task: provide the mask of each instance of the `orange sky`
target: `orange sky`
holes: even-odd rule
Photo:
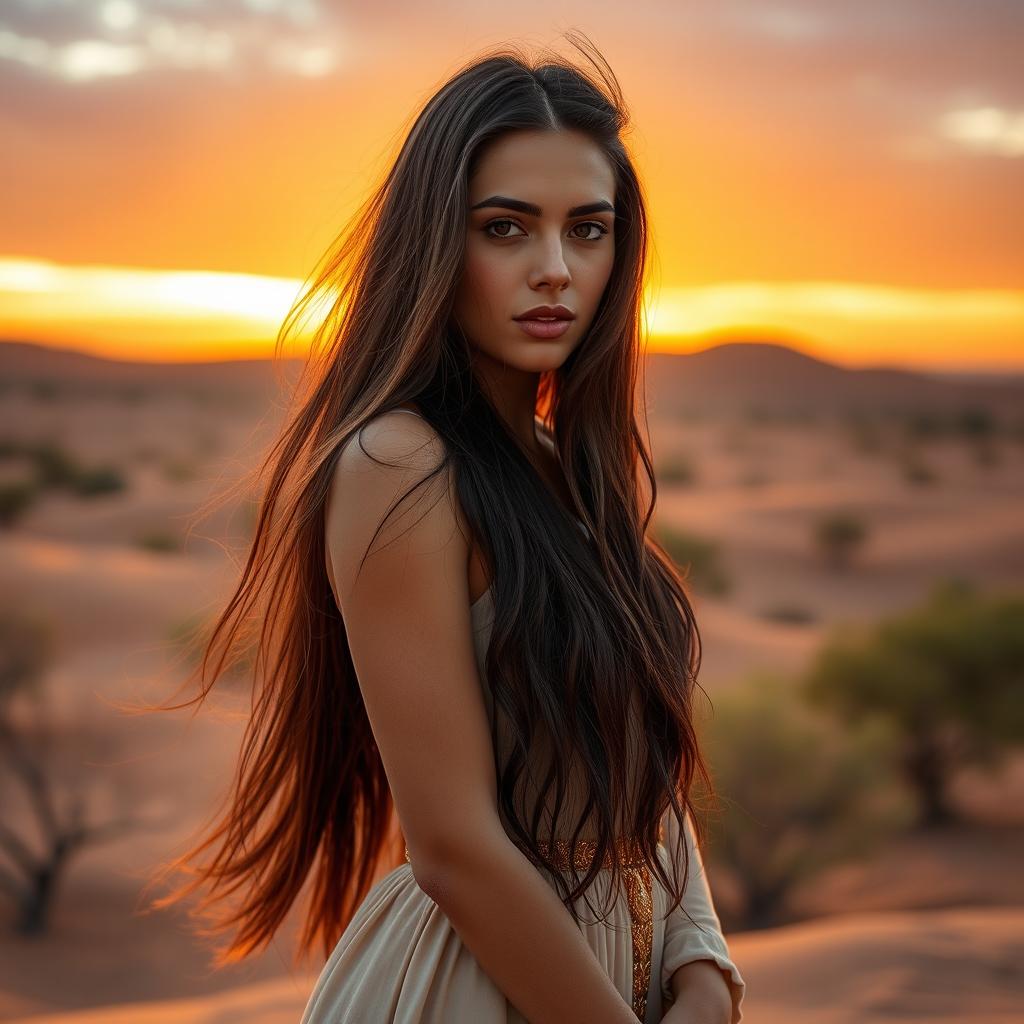
[[[381,170],[420,104],[464,60],[505,39],[571,50],[557,39],[563,28],[580,27],[601,48],[621,81],[634,121],[629,142],[647,189],[656,259],[651,348],[693,347],[703,331],[748,325],[805,339],[800,347],[840,363],[975,369],[1024,369],[1024,87],[1015,63],[1024,13],[997,0],[958,5],[714,0],[599,10],[592,4],[522,5],[508,18],[466,3],[358,5],[357,11],[308,0],[207,4],[190,11],[170,2],[45,5],[13,0],[0,15],[0,117],[6,152],[0,163],[0,334],[145,359],[268,354],[281,319],[302,281]]]

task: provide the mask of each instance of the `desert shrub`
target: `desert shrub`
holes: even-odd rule
[[[658,464],[656,475],[658,482],[667,486],[694,485],[697,476],[695,462],[690,455],[677,451],[668,456]]]
[[[761,615],[764,619],[785,624],[794,624],[798,625],[809,624],[817,621],[818,617],[812,610],[803,605],[783,604],[778,604],[763,609]]]
[[[892,730],[898,741],[893,750],[894,763],[917,798],[921,826],[946,824],[958,816],[949,799],[949,784],[957,769],[972,764],[992,770],[1002,765],[1007,750],[1024,744],[1024,595],[981,597],[964,583],[946,582],[938,585],[921,606],[865,629],[836,629],[818,654],[803,683],[804,694],[816,706],[829,710],[848,726],[879,720]]]
[[[989,410],[979,407],[964,408],[954,419],[955,427],[963,437],[974,440],[991,437],[996,432],[997,424],[995,418]]]
[[[718,596],[726,595],[731,589],[731,581],[722,563],[721,548],[717,542],[668,526],[662,526],[658,531],[660,541],[674,561],[685,573],[696,589]]]
[[[80,469],[74,459],[57,441],[45,440],[28,445],[25,450],[32,460],[39,483],[45,487],[71,487]]]
[[[848,568],[856,552],[864,543],[868,533],[867,528],[861,519],[853,514],[839,511],[831,513],[819,519],[814,528],[814,538],[818,548],[831,568],[840,570]]]
[[[120,492],[126,489],[127,481],[119,469],[111,465],[98,465],[79,469],[74,478],[70,488],[73,493],[81,497],[91,497]]]
[[[179,552],[182,548],[181,539],[170,531],[162,530],[151,530],[138,535],[136,542],[137,546],[145,550],[157,553],[164,553]]]
[[[883,723],[870,723],[857,730],[841,727],[811,709],[800,698],[795,681],[765,671],[750,676],[726,694],[717,696],[705,735],[724,820],[712,829],[711,852],[715,861],[729,868],[739,881],[743,900],[736,925],[748,928],[770,927],[789,919],[787,902],[794,889],[834,865],[864,858],[884,838],[906,827],[912,816],[912,803],[884,754],[893,742]]]
[[[21,520],[25,514],[38,497],[38,485],[32,481],[9,481],[0,483],[0,527],[11,527]]]
[[[41,487],[66,490],[80,497],[87,497],[123,491],[128,483],[117,467],[109,464],[89,466],[82,465],[56,441],[48,439],[25,444],[22,448],[22,454],[28,457],[32,465],[37,484]]]

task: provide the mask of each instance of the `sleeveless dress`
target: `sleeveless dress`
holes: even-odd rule
[[[476,961],[440,908],[419,888],[408,860],[374,883],[324,964],[302,1015],[301,1024],[529,1024]],[[669,898],[656,876],[644,867],[645,886],[624,884],[604,920],[595,920],[581,898],[577,908],[582,933],[616,988],[644,1024],[657,1024],[673,1000],[670,977],[679,966],[706,958],[720,966],[732,992],[732,1024],[740,1023],[746,984],[732,959],[717,916],[687,814],[684,833],[689,854],[689,874],[682,904],[665,917]],[[490,588],[471,607],[473,639],[483,698],[490,716],[494,704],[486,681],[485,660],[494,618]],[[656,847],[669,879],[682,879],[683,864],[670,864],[677,826],[674,816],[666,812],[661,829],[669,841]],[[592,907],[607,909],[611,872],[601,871],[588,894]],[[537,871],[554,889],[554,881],[545,868]],[[498,719],[499,744],[506,733],[500,713]],[[572,883],[583,875],[567,867]],[[563,812],[573,821],[570,804]]]

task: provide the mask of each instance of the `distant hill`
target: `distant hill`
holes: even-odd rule
[[[113,359],[29,342],[0,340],[0,383],[4,387],[43,387],[69,394],[100,397],[105,393],[122,395],[133,391],[140,394],[180,390],[192,394],[200,393],[209,397],[224,396],[244,401],[267,402],[280,396],[278,376],[294,374],[300,367],[300,360],[243,359],[208,362],[154,362]]]
[[[720,409],[818,413],[856,411],[867,412],[920,410],[931,411],[983,407],[998,415],[1018,414],[1024,407],[1024,379],[1020,375],[992,378],[987,380],[948,378],[916,371],[885,368],[847,369],[771,341],[741,341],[719,343],[703,350],[682,355],[650,354],[645,371],[647,400],[651,418]]]
[[[736,340],[723,342],[691,354],[650,354],[645,373],[650,419],[698,412],[824,413],[842,411],[934,411],[982,407],[1001,417],[1019,415],[1024,406],[1024,377],[1007,375],[986,380],[957,378],[891,368],[847,369],[771,341]],[[0,382],[4,387],[44,385],[75,393],[123,392],[127,389],[178,389],[263,402],[279,397],[278,376],[291,380],[302,364],[299,359],[169,363],[117,360],[26,342],[0,340]]]

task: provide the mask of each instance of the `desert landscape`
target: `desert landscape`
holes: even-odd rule
[[[656,529],[680,566],[688,566],[701,636],[712,755],[729,808],[705,856],[731,950],[749,986],[744,1018],[758,1024],[1018,1020],[1024,989],[1024,756],[1012,729],[991,735],[992,765],[966,757],[949,763],[947,820],[921,825],[912,788],[856,748],[859,788],[800,795],[801,806],[763,806],[752,776],[761,747],[741,740],[750,704],[773,692],[780,736],[802,736],[788,704],[836,629],[864,629],[919,608],[943,581],[981,595],[1019,595],[1024,582],[1024,384],[1020,379],[960,380],[907,372],[845,370],[783,346],[737,339],[688,355],[649,357],[646,372],[647,416],[658,479]],[[297,1021],[320,964],[291,962],[297,917],[264,955],[217,973],[182,911],[145,913],[146,881],[209,820],[230,781],[247,700],[243,679],[198,713],[134,714],[124,706],[168,699],[184,675],[182,636],[220,608],[243,556],[253,508],[244,495],[203,518],[204,504],[250,468],[280,422],[290,369],[266,361],[172,365],[119,361],[14,341],[0,345],[3,525],[0,552],[7,672],[22,671],[21,648],[48,652],[12,720],[46,723],[48,790],[61,820],[78,794],[92,835],[62,864],[38,928],[24,929],[26,879],[47,860],[38,807],[10,764],[1,778],[4,898],[0,951],[0,1019],[38,1024],[281,1023]],[[762,850],[798,815],[815,816],[798,870],[767,879],[724,842],[735,813],[761,821],[756,840]],[[1023,700],[1019,661],[1004,702],[1004,720]],[[830,752],[849,730],[839,723],[822,747]],[[850,828],[874,837],[862,849],[847,839]],[[46,641],[26,646],[26,622]]]

